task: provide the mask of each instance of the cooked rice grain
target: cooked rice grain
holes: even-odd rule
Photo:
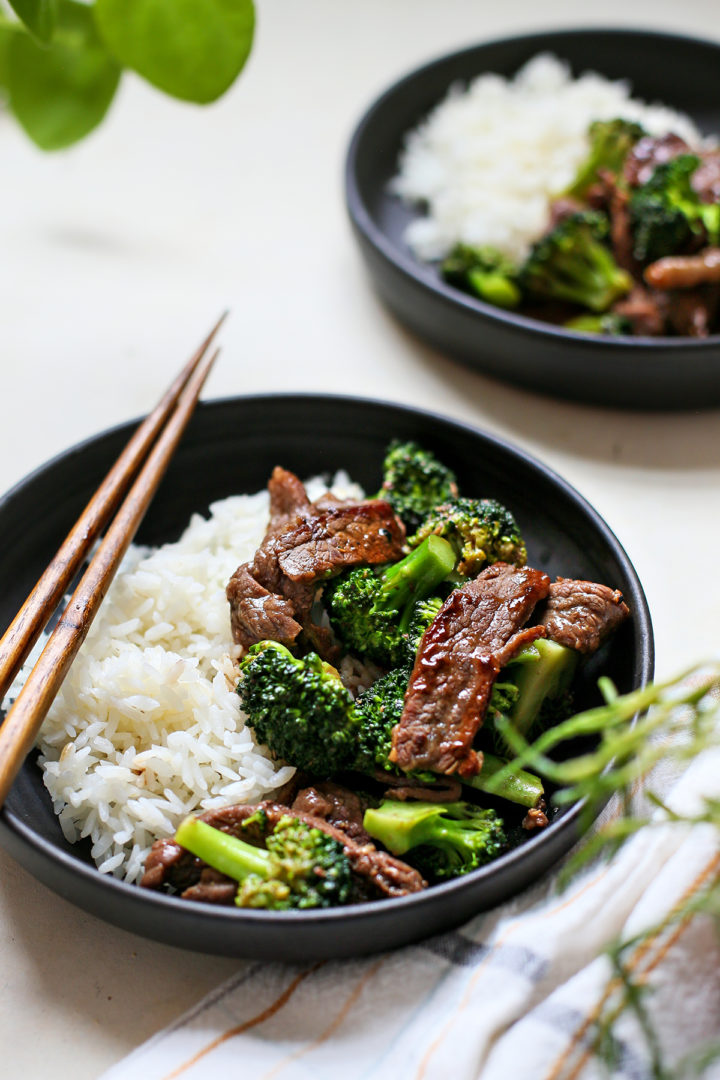
[[[208,519],[195,515],[179,540],[154,550],[131,547],[95,621],[45,721],[38,741],[44,778],[63,831],[70,843],[88,836],[94,861],[102,872],[138,881],[148,850],[156,838],[173,834],[184,815],[230,804],[258,801],[293,777],[294,769],[274,763],[266,751],[256,745],[235,693],[239,649],[232,644],[225,585],[239,563],[251,559],[264,534],[268,513],[268,495],[265,491],[254,495],[234,496],[213,504]],[[343,474],[338,474],[333,489],[339,495],[363,495]],[[307,485],[312,499],[326,489],[319,479]],[[40,643],[13,689],[16,693],[40,649]]]
[[[569,185],[588,150],[587,129],[592,121],[617,117],[639,121],[653,135],[673,131],[697,147],[703,139],[689,118],[661,105],[649,105],[631,97],[628,82],[610,80],[590,71],[573,80],[569,65],[548,53],[534,57],[509,80],[495,74],[481,75],[468,86],[454,85],[443,102],[407,137],[392,189],[406,200],[427,205],[427,213],[410,224],[405,238],[419,258],[430,260],[443,257],[456,242],[494,246],[516,261],[525,260],[530,246],[547,227],[550,199]]]

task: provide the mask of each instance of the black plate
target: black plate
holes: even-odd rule
[[[392,437],[417,438],[457,470],[462,492],[498,497],[515,511],[528,542],[530,562],[554,574],[587,577],[621,588],[634,614],[597,659],[623,692],[641,685],[652,676],[653,646],[651,622],[642,588],[622,547],[593,509],[564,481],[523,453],[470,427],[404,407],[350,398],[296,395],[240,398],[200,405],[139,534],[140,542],[154,543],[176,539],[192,513],[225,496],[264,488],[273,465],[280,463],[304,476],[345,468],[369,491],[377,490],[384,448]],[[364,953],[406,943],[465,920],[479,910],[494,905],[536,880],[572,845],[576,835],[578,808],[567,811],[542,834],[470,876],[407,898],[318,913],[268,913],[215,908],[149,892],[98,873],[82,848],[65,843],[34,760],[28,759],[0,815],[0,840],[29,871],[63,896],[104,919],[159,941],[219,954],[295,959]],[[124,425],[66,452],[27,478],[0,502],[0,528],[5,539],[0,576],[0,628],[7,625],[71,524],[130,435],[133,425]],[[580,692],[580,705],[596,699],[597,662],[587,671]]]
[[[399,80],[370,107],[354,133],[346,163],[346,198],[354,232],[378,292],[389,308],[421,338],[469,365],[516,384],[561,397],[606,405],[641,408],[700,408],[720,405],[720,334],[702,341],[684,338],[598,337],[572,332],[490,306],[444,283],[433,266],[418,262],[402,239],[406,225],[418,214],[389,192],[388,183],[397,170],[398,156],[405,135],[443,98],[451,84],[491,71],[510,77],[530,58],[546,50],[570,62],[575,75],[591,69],[613,79],[628,78],[635,96],[650,102],[660,101],[690,115],[704,133],[720,133],[720,45],[690,38],[638,30],[577,30],[536,34],[486,43],[436,60]]]

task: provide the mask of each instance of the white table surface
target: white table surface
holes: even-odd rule
[[[208,110],[179,105],[128,77],[102,130],[70,152],[42,156],[1,113],[0,284],[2,397],[5,405],[0,458],[0,490],[5,490],[43,461],[77,440],[146,411],[223,307],[231,307],[220,361],[207,386],[206,397],[270,390],[321,390],[358,393],[432,408],[502,435],[542,458],[588,497],[621,538],[645,585],[656,628],[658,674],[667,675],[715,648],[720,589],[714,567],[720,529],[718,412],[648,416],[559,403],[512,388],[462,368],[408,335],[379,305],[360,264],[345,217],[341,181],[344,150],[353,123],[375,94],[400,74],[436,54],[505,33],[578,24],[639,25],[707,34],[716,0],[643,0],[634,5],[608,0],[593,15],[571,0],[493,4],[479,0],[367,0],[355,6],[334,0],[260,0],[256,47],[246,71],[226,98]],[[55,896],[0,852],[0,1045],[4,1062],[24,1078],[93,1078],[238,968],[239,961],[206,957],[150,942],[106,925]]]

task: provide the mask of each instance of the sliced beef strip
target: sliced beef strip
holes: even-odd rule
[[[687,288],[670,294],[668,309],[668,320],[673,331],[680,335],[698,338],[704,338],[708,336],[715,324],[720,296],[720,289],[716,286],[702,285],[693,289]]]
[[[347,568],[361,564],[374,565],[397,560],[402,554],[405,532],[389,504],[383,500],[372,500],[363,503],[329,507],[312,519],[296,519],[277,543],[277,563],[282,573],[294,583],[313,582]]]
[[[703,202],[711,203],[720,201],[720,150],[705,150],[698,152],[701,163],[693,174],[691,181],[692,186]]]
[[[383,797],[401,801],[416,800],[439,803],[454,802],[462,799],[462,787],[460,781],[454,776],[438,777],[436,781],[429,783],[424,783],[413,778],[389,773],[378,769],[375,774],[375,778],[378,782],[386,785],[388,789]]]
[[[623,169],[623,177],[630,187],[636,187],[645,184],[651,177],[657,166],[665,163],[682,154],[692,152],[685,140],[671,132],[660,136],[645,136],[640,139],[626,157]]]
[[[243,824],[258,811],[264,811],[268,828],[272,830],[281,818],[289,814],[320,830],[341,843],[355,873],[376,897],[398,897],[425,889],[426,883],[418,872],[387,852],[378,850],[372,843],[360,843],[346,835],[342,830],[322,818],[269,801],[252,806],[233,806],[206,812],[200,819],[225,832],[261,847],[265,831],[260,824],[243,829]],[[166,884],[182,891],[183,898],[219,903],[232,903],[238,886],[215,871],[203,878],[204,871],[211,869],[169,839],[154,842],[146,862],[145,873],[141,881],[141,886],[154,889]],[[229,889],[219,887],[233,884],[232,894],[228,899]]]
[[[640,285],[636,285],[628,296],[617,302],[612,307],[613,312],[629,320],[632,326],[633,333],[640,336],[660,336],[666,331],[668,300],[667,294],[660,292],[653,292]]]
[[[522,828],[529,832],[537,829],[541,829],[547,827],[549,820],[543,807],[536,807],[529,810],[523,819],[522,824]]]
[[[270,498],[270,519],[266,536],[278,532],[287,521],[301,513],[310,512],[311,504],[302,481],[293,473],[279,466],[275,466],[268,483],[268,490]]]
[[[246,647],[262,640],[273,640],[288,646],[295,642],[303,626],[295,618],[296,609],[290,600],[267,590],[252,576],[250,564],[242,564],[228,582],[226,593],[230,605],[231,627],[234,641]]]
[[[629,195],[625,188],[614,185],[609,188],[608,201],[608,211],[610,219],[610,238],[613,254],[618,265],[634,276],[638,276],[639,266],[633,255],[633,242],[629,206]]]
[[[350,503],[326,499],[322,506],[309,503],[302,482],[290,472],[277,467],[270,479],[271,518],[267,533],[252,562],[242,564],[228,582],[227,595],[230,604],[233,639],[246,648],[263,639],[277,640],[287,645],[295,643],[303,629],[310,644],[327,659],[334,659],[332,636],[329,631],[312,623],[311,612],[317,582],[349,566],[395,561],[402,553],[405,536],[404,527],[384,499]]]
[[[644,274],[645,279],[650,286],[662,290],[689,289],[708,283],[720,283],[720,247],[709,247],[695,254],[668,256],[660,259],[646,267]]]
[[[372,843],[371,837],[365,830],[363,824],[364,813],[370,803],[359,795],[340,785],[330,781],[323,781],[301,789],[292,803],[292,812],[299,811],[322,819],[341,830],[345,836],[360,843]]]
[[[562,195],[553,199],[550,205],[549,222],[547,231],[550,231],[567,218],[584,210],[585,208],[581,202],[570,196]]]
[[[504,563],[495,563],[473,580],[451,593],[421,641],[405,698],[403,714],[393,731],[391,759],[405,771],[426,770],[469,777],[481,770],[482,758],[471,748],[474,738],[483,721],[494,681],[499,671],[522,646],[545,634],[542,626],[522,629],[539,601],[547,595],[551,580],[547,575],[528,567],[520,569]]]
[[[550,586],[546,601],[538,611],[540,625],[544,627],[546,638],[584,654],[594,653],[629,615],[629,610],[623,599],[621,592],[598,583],[581,580],[559,578]]]
[[[202,866],[197,882],[185,888],[182,894],[182,898],[201,902],[226,905],[233,904],[238,890],[238,883],[210,866]]]

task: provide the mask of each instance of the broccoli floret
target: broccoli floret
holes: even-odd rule
[[[629,204],[630,219],[633,237],[633,253],[638,262],[645,263],[682,251],[695,236],[705,236],[712,245],[720,240],[720,203],[702,203],[690,180],[701,161],[696,155],[684,154],[656,167],[649,180],[633,192]]]
[[[423,517],[436,505],[457,495],[458,491],[454,473],[440,462],[433,454],[412,441],[402,442],[395,439],[389,446],[383,465],[383,482],[378,497],[388,501],[397,515],[401,518],[409,531],[415,530]]]
[[[486,565],[499,561],[504,561],[521,567],[526,564],[527,550],[514,517],[503,505],[492,499],[458,498],[438,507],[429,514],[416,533],[407,541],[412,545],[419,544],[431,535],[443,536],[452,546],[457,560],[455,570],[466,577],[476,576]]]
[[[502,821],[493,810],[484,810],[466,802],[444,803],[385,801],[378,808],[366,810],[363,823],[367,832],[395,855],[407,855],[416,867],[431,880],[439,881],[467,874],[497,857],[506,845]]]
[[[391,666],[401,661],[406,654],[405,633],[412,617],[415,602],[429,595],[454,568],[455,558],[452,546],[438,536],[431,536],[398,562],[377,570],[365,567],[352,569],[334,579],[325,589],[324,600],[332,628],[348,650],[385,666]]]
[[[522,649],[503,670],[503,680],[495,683],[486,715],[486,730],[491,733],[493,747],[502,750],[507,748],[498,724],[500,717],[526,738],[532,732],[568,717],[572,710],[572,700],[569,690],[577,668],[578,652],[548,639],[539,639]]]
[[[236,904],[241,907],[278,910],[334,907],[351,902],[355,893],[355,883],[351,865],[340,843],[325,833],[288,814],[281,818],[271,833],[266,836],[266,849],[259,848],[193,817],[186,818],[177,831],[175,839],[178,844],[211,866],[239,882]],[[245,827],[258,822],[265,815],[260,811],[244,823]]]
[[[521,282],[530,294],[542,299],[571,302],[596,312],[605,312],[616,299],[630,291],[633,283],[629,274],[617,265],[610,251],[603,243],[608,234],[609,224],[606,216],[598,212],[586,211],[568,216],[533,246],[521,274]]]
[[[564,194],[576,198],[583,199],[589,190],[600,178],[600,171],[616,175],[620,172],[628,153],[646,132],[639,124],[619,118],[592,122],[588,130],[590,145],[589,155],[582,164],[572,184],[565,190]]]
[[[401,717],[410,674],[410,665],[393,669],[378,679],[357,698],[356,705],[356,714],[359,720],[357,751],[354,766],[355,770],[372,775],[377,769],[397,774],[401,771],[389,759],[392,746],[392,730]]]
[[[442,277],[451,284],[493,305],[507,309],[515,309],[522,299],[522,293],[515,281],[517,270],[513,263],[494,247],[475,247],[464,244],[457,244],[441,265],[440,270]]]
[[[349,767],[356,753],[358,722],[355,716],[352,696],[342,683],[336,670],[312,652],[299,660],[284,646],[275,642],[263,641],[251,647],[240,666],[242,676],[237,688],[243,708],[259,742],[270,747],[274,753],[298,767],[322,777],[328,777]]]
[[[313,653],[298,660],[283,646],[274,642],[261,642],[251,648],[241,664],[241,679],[237,688],[248,723],[260,743],[265,745],[276,755],[297,768],[325,779],[346,771],[361,772],[374,777],[378,769],[404,775],[389,759],[392,742],[392,729],[401,717],[411,666],[409,662],[383,675],[354,701],[331,666],[324,663]],[[544,792],[541,782],[529,772],[510,777],[501,795],[511,801],[533,807]],[[485,753],[482,771],[464,783],[483,791],[487,780],[506,763]],[[433,773],[421,773],[414,778],[427,782],[433,782]]]
[[[565,328],[579,332],[604,335],[609,336],[628,335],[632,334],[632,324],[630,319],[611,312],[598,315],[585,314],[577,316],[564,323]]]

